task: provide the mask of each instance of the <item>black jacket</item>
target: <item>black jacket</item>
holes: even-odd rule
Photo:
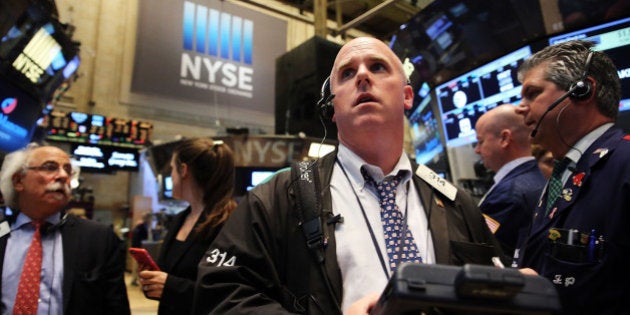
[[[204,240],[196,231],[197,226],[206,219],[205,212],[200,216],[194,226],[187,239],[182,245],[181,251],[174,253],[171,249],[174,241],[187,216],[191,211],[190,206],[187,209],[177,214],[162,244],[158,260],[158,264],[162,270],[168,274],[160,302],[158,312],[159,315],[173,314],[189,314],[192,308],[192,304],[194,285],[197,274],[197,267],[200,260],[208,248],[209,244],[221,227],[222,226],[214,227],[210,237]]]
[[[256,187],[243,199],[207,252],[200,264],[195,295],[194,314],[280,314],[297,313],[320,314],[339,314],[342,294],[342,279],[336,256],[334,224],[324,224],[324,232],[327,240],[324,262],[319,265],[310,253],[295,213],[295,191],[291,183],[291,172],[285,171],[277,174],[267,182]],[[486,225],[481,213],[468,195],[459,190],[453,203],[414,174],[413,180],[420,193],[426,211],[430,211],[430,228],[434,245],[435,256],[437,263],[461,265],[467,262],[489,264],[492,256],[498,256],[498,244]],[[331,215],[331,198],[329,185],[336,156],[333,152],[317,162],[322,185],[324,223]]]

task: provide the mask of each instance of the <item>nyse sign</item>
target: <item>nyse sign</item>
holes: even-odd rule
[[[259,167],[283,167],[287,166],[293,161],[301,158],[303,151],[306,142],[302,139],[292,138],[256,137],[232,137],[224,139],[234,152],[235,158],[235,163],[237,167],[248,167],[252,166]]]

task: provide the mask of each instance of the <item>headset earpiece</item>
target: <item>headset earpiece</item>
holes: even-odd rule
[[[588,98],[591,94],[591,83],[587,80],[584,79],[577,82],[572,85],[571,88],[573,91],[570,95],[571,98],[575,100],[583,100]]]
[[[321,97],[317,104],[317,109],[321,119],[331,121],[334,114],[334,106],[331,100],[334,98],[334,94],[331,93],[330,82],[330,77],[327,77],[322,86],[321,91]]]
[[[591,94],[592,87],[590,81],[586,80],[593,55],[593,51],[590,51],[585,62],[584,69],[580,80],[571,85],[570,90],[574,91],[569,95],[572,99],[577,100],[583,100],[588,98]]]

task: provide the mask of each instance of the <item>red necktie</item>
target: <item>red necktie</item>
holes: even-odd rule
[[[37,314],[41,274],[42,254],[42,247],[40,229],[42,222],[31,222],[35,227],[35,231],[24,262],[23,269],[18,287],[13,313],[15,315]]]

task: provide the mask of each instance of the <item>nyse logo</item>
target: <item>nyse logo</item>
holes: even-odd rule
[[[41,28],[32,38],[24,49],[12,64],[14,68],[22,73],[33,83],[38,83],[41,76],[61,50],[61,46],[56,42],[54,38],[50,36],[48,31],[43,28]]]
[[[253,22],[249,20],[187,1],[185,0],[183,14],[183,52],[181,57],[180,76],[180,84],[187,86],[251,98],[253,89],[252,82],[253,70],[251,66],[253,62]]]

